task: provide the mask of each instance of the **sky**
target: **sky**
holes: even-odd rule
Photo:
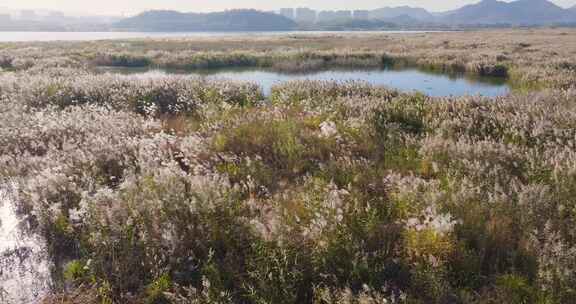
[[[0,7],[15,9],[46,9],[94,15],[104,14],[109,15],[135,14],[146,10],[157,9],[168,9],[199,12],[218,11],[233,8],[253,8],[265,10],[275,10],[282,7],[308,7],[316,9],[372,9],[387,6],[397,6],[406,5],[425,8],[431,11],[442,11],[454,9],[469,4],[478,2],[481,0],[357,0],[353,1],[347,0],[99,0],[95,1],[79,0],[0,0]],[[576,0],[552,0],[552,2],[564,7],[576,5]]]

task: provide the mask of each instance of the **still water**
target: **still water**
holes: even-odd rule
[[[493,97],[505,95],[510,91],[505,79],[490,77],[475,77],[460,75],[433,73],[420,70],[414,68],[406,69],[349,70],[332,70],[303,73],[284,73],[261,69],[225,69],[204,71],[200,70],[186,71],[177,71],[154,69],[130,68],[102,68],[105,72],[135,75],[140,77],[151,78],[163,77],[174,74],[205,77],[211,79],[221,79],[250,82],[258,84],[266,96],[270,94],[273,86],[289,81],[298,80],[312,80],[344,82],[349,81],[363,81],[378,86],[384,86],[406,92],[420,92],[433,97],[480,95],[487,97]]]

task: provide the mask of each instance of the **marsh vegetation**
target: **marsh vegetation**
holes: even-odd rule
[[[376,86],[384,86],[406,93],[420,92],[429,96],[439,97],[473,95],[480,95],[490,97],[506,95],[510,90],[505,77],[493,77],[454,73],[446,73],[424,70],[411,67],[396,68],[383,66],[372,68],[340,68],[302,71],[298,72],[285,72],[262,68],[227,68],[180,70],[166,69],[168,70],[143,67],[101,67],[97,69],[103,73],[114,73],[137,76],[143,78],[161,78],[171,75],[181,75],[193,77],[202,77],[206,79],[225,80],[254,83],[260,87],[265,97],[269,97],[274,86],[287,82],[302,80],[341,82],[352,81],[361,81]]]
[[[569,30],[423,34],[406,36],[364,35],[274,38],[259,37],[182,40],[143,40],[71,43],[4,44],[0,46],[0,177],[3,191],[13,198],[18,211],[45,242],[52,273],[52,291],[45,296],[44,303],[569,303],[576,297],[576,64],[576,34]],[[364,67],[384,64],[407,65],[434,70],[506,77],[514,91],[495,98],[468,96],[439,98],[356,82],[294,81],[275,85],[267,98],[256,84],[171,75],[150,79],[127,75],[97,74],[96,65],[195,68],[231,66],[255,66],[297,71],[327,67]]]

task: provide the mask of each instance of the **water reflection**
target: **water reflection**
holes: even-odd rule
[[[343,69],[318,71],[301,73],[285,73],[262,69],[233,68],[205,70],[193,70],[189,71],[160,69],[107,67],[100,70],[106,72],[135,75],[147,78],[163,77],[172,74],[198,76],[213,79],[222,79],[253,82],[261,86],[265,95],[269,95],[274,85],[293,80],[316,80],[341,82],[355,80],[368,82],[373,85],[390,87],[405,92],[420,92],[434,97],[477,95],[492,97],[501,96],[509,93],[509,88],[505,78],[472,76],[463,74],[447,74],[413,68],[392,69],[392,68],[364,70],[347,70]]]

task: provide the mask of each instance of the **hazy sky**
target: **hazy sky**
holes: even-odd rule
[[[439,11],[453,9],[468,4],[477,2],[481,0],[358,0],[354,1],[348,0],[0,0],[0,6],[15,9],[31,8],[38,9],[51,9],[72,12],[80,12],[94,14],[111,14],[118,15],[122,13],[132,14],[151,9],[173,9],[183,11],[215,11],[230,8],[253,8],[271,10],[283,7],[294,7],[303,6],[318,9],[334,9],[373,8],[404,5],[423,7],[432,11]],[[552,0],[558,5],[568,7],[576,4],[576,0]]]

